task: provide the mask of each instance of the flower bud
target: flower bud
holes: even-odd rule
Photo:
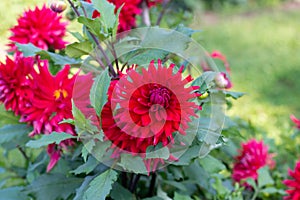
[[[50,5],[51,10],[57,13],[61,13],[62,12],[67,8],[67,4],[63,1],[59,0],[53,0]]]
[[[226,75],[226,73],[222,72],[218,73],[215,77],[215,81],[216,85],[220,88],[224,88],[228,89],[232,87],[232,84]]]
[[[201,99],[206,99],[209,95],[209,94],[206,90],[205,92],[201,94],[202,95],[197,98]]]

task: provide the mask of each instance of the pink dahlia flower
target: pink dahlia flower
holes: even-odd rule
[[[289,175],[292,179],[288,179],[283,181],[283,182],[288,188],[286,191],[286,193],[289,195],[284,197],[285,200],[299,200],[300,198],[300,162],[299,160],[296,164],[294,171],[293,171],[289,169],[288,173]]]
[[[0,63],[0,102],[4,104],[6,110],[12,110],[16,115],[20,115],[24,109],[28,104],[29,100],[32,99],[33,95],[31,88],[32,86],[32,77],[31,75],[33,70],[34,62],[34,58],[27,58],[16,56],[14,61],[7,57],[6,58],[6,63]]]
[[[294,123],[299,130],[300,128],[300,120],[298,119],[293,115],[290,116],[291,119]]]
[[[272,159],[273,155],[268,153],[268,146],[267,146],[262,142],[264,141],[257,141],[253,139],[245,143],[242,143],[242,150],[241,150],[239,155],[235,158],[235,162],[234,164],[232,177],[235,182],[237,182],[241,183],[241,182],[246,180],[246,179],[250,178],[256,181],[258,177],[258,171],[260,168],[268,165],[271,169],[275,166],[275,162]],[[243,185],[247,186],[247,183]]]
[[[23,16],[19,17],[17,25],[11,28],[12,36],[9,38],[11,42],[9,45],[11,47],[10,51],[16,50],[15,42],[23,44],[31,43],[40,48],[45,50],[52,49],[63,49],[67,43],[63,39],[66,33],[66,27],[67,23],[61,22],[62,16],[61,16],[54,12],[49,8],[48,9],[45,5],[41,8],[36,7],[34,10],[29,10],[24,12]]]

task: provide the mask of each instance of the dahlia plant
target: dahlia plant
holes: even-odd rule
[[[255,199],[263,189],[274,189],[268,166],[274,168],[273,154],[268,152],[268,146],[253,139],[244,144],[239,156],[233,155],[232,151],[228,152],[229,159],[224,161],[227,144],[233,143],[232,137],[240,125],[225,115],[225,110],[231,106],[231,99],[238,99],[243,93],[229,91],[233,86],[230,78],[230,68],[228,60],[220,51],[207,52],[191,37],[198,32],[181,24],[171,25],[173,29],[159,28],[160,23],[168,25],[170,18],[174,17],[171,9],[180,10],[180,2],[164,0],[155,1],[143,0],[81,0],[52,0],[50,4],[25,11],[19,18],[16,25],[12,28],[8,46],[8,55],[5,61],[0,63],[0,101],[3,106],[7,124],[0,129],[0,146],[8,152],[15,149],[25,158],[21,169],[13,166],[7,167],[12,175],[17,177],[14,183],[8,176],[6,182],[1,182],[6,188],[0,191],[6,199],[134,199],[223,199],[241,199],[249,194]],[[67,33],[67,26],[70,22],[80,26],[82,32],[70,32],[72,39],[68,42],[64,37]],[[63,11],[67,8],[76,15],[76,21],[66,22]],[[291,182],[285,181],[288,186],[293,187]]]

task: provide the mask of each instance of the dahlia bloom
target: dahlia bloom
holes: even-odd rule
[[[292,179],[288,179],[283,181],[283,182],[289,189],[286,190],[286,193],[289,195],[284,197],[285,200],[299,200],[300,198],[300,162],[299,160],[296,164],[294,171],[293,171],[289,169],[288,173],[289,175]]]
[[[43,133],[45,134],[49,134],[54,131],[59,132],[65,132],[73,134],[75,129],[69,124],[57,124],[64,119],[72,118],[72,108],[71,101],[75,76],[68,78],[70,67],[65,65],[64,69],[59,72],[54,77],[50,72],[47,65],[39,67],[39,72],[35,71],[32,75],[34,82],[32,88],[34,95],[31,101],[31,105],[24,112],[21,120],[24,122],[32,122],[33,124],[34,130],[31,135],[39,134]]]
[[[13,35],[9,38],[11,42],[9,45],[11,47],[10,51],[15,51],[16,47],[14,43],[17,42],[23,44],[31,43],[40,48],[45,50],[52,49],[62,49],[66,46],[66,42],[62,40],[66,33],[66,27],[67,23],[61,22],[62,16],[61,16],[54,12],[49,8],[48,9],[45,5],[41,8],[35,7],[35,10],[29,10],[24,12],[23,16],[18,18],[18,24],[10,29]]]
[[[290,116],[291,119],[294,123],[299,130],[300,128],[300,120],[298,119],[293,115]]]
[[[156,146],[159,142],[164,146],[174,143],[173,138],[175,132],[184,135],[190,121],[190,116],[197,116],[194,111],[198,107],[192,102],[188,101],[195,97],[192,87],[185,87],[191,80],[190,76],[183,80],[181,68],[176,74],[173,74],[174,64],[167,68],[163,66],[159,59],[157,68],[152,60],[147,70],[143,68],[141,74],[132,69],[127,72],[127,74],[122,75],[120,80],[112,80],[108,92],[108,101],[105,105],[101,114],[102,124],[102,128],[106,137],[112,142],[114,147],[121,151],[129,152],[133,155],[140,154],[145,154],[148,146]],[[152,160],[145,160],[146,168],[150,171],[149,165],[157,166],[158,161],[163,162],[159,158]],[[173,156],[168,159],[175,160]]]
[[[115,12],[123,5],[122,9],[119,16],[119,22],[118,31],[119,33],[125,31],[129,30],[136,27],[136,16],[140,14],[141,14],[141,10],[139,7],[141,0],[108,0],[109,2],[114,4],[116,6],[115,8]],[[100,17],[101,14],[97,11],[94,11],[93,16],[93,18]],[[86,0],[87,2],[91,3],[91,0]]]
[[[32,74],[34,63],[34,58],[27,58],[16,56],[14,61],[7,57],[6,58],[6,63],[0,63],[0,100],[4,105],[6,110],[11,110],[17,115],[21,114],[23,109],[25,108],[29,101],[33,96],[32,89],[31,91],[32,83],[31,74]]]
[[[241,182],[246,180],[246,179],[250,178],[256,181],[258,177],[258,171],[260,168],[268,165],[271,169],[275,166],[275,162],[272,159],[273,155],[268,153],[268,146],[267,146],[262,142],[264,141],[257,141],[253,139],[245,143],[242,143],[242,150],[241,150],[239,155],[235,158],[235,162],[234,164],[232,177],[235,182],[237,182],[241,183]],[[249,186],[245,183],[244,184],[245,186]]]
[[[43,66],[40,66],[37,73],[36,71],[32,74],[32,78],[34,81],[34,85],[32,86],[33,96],[30,102],[30,106],[26,107],[22,114],[21,121],[31,123],[34,129],[30,136],[33,136],[37,134],[50,134],[53,132],[63,132],[75,135],[75,131],[73,125],[65,123],[60,125],[60,122],[64,119],[73,119],[71,101],[75,76],[68,78],[70,67],[65,65],[64,69],[58,72],[56,76],[50,74],[47,63]],[[50,161],[46,171],[50,171],[55,165],[59,159],[63,149],[67,149],[68,146],[72,146],[74,142],[71,140],[64,140],[58,145],[53,144],[49,145],[47,151],[50,157]]]

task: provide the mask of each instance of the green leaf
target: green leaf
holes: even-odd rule
[[[205,157],[199,160],[199,161],[201,165],[205,170],[206,171],[210,173],[211,174],[218,173],[223,170],[227,168],[225,166],[222,162],[215,158],[209,155]]]
[[[275,184],[274,183],[274,181],[270,175],[269,170],[269,168],[267,167],[263,167],[258,170],[258,187],[261,188],[264,186],[269,185]]]
[[[111,145],[111,142],[109,141],[105,141],[103,142],[97,142],[93,147],[91,151],[92,154],[97,160],[102,161],[103,156],[106,154],[107,150]]]
[[[194,200],[192,198],[186,195],[182,195],[176,192],[175,191],[174,200]]]
[[[55,65],[61,65],[63,66],[69,64],[80,64],[80,61],[77,60],[66,56],[64,56],[50,52],[44,50],[37,47],[30,43],[26,44],[24,44],[16,43],[16,47],[17,46],[19,51],[21,51],[24,55],[26,57],[34,56],[36,55],[40,55],[41,57],[41,59],[49,59],[53,61]]]
[[[16,125],[7,125],[1,128],[0,129],[0,145],[5,143],[12,142],[15,140],[24,136],[26,136],[30,133],[31,129],[28,125],[23,124],[20,124]]]
[[[215,83],[214,82],[215,77],[217,73],[216,72],[208,71],[209,72],[205,72],[200,76],[193,81],[192,85],[196,86],[200,86],[200,90],[199,92],[203,93],[207,90],[213,87],[214,87]]]
[[[87,190],[90,183],[93,179],[96,176],[86,176],[83,182],[80,187],[76,189],[76,197],[75,195],[74,200],[83,200],[84,192]]]
[[[166,199],[156,196],[155,197],[151,197],[142,199],[143,200],[166,200]],[[170,199],[170,198],[169,197],[169,199]]]
[[[79,58],[84,55],[89,55],[93,50],[92,43],[89,41],[85,41],[83,42],[79,42],[81,43],[76,42],[67,46],[66,49],[66,53],[69,57],[78,58]]]
[[[103,137],[103,133],[98,131],[98,129],[96,126],[92,125],[90,120],[88,119],[86,119],[85,115],[78,109],[73,101],[72,102],[72,112],[74,119],[74,125],[75,123],[77,133],[79,137],[85,133],[88,133],[93,134],[97,132],[97,133],[101,135],[101,137],[98,137],[99,140],[102,136]]]
[[[40,176],[29,185],[25,187],[25,188],[24,192],[28,194],[32,194],[38,199],[48,200],[52,200],[60,198],[67,199],[71,194],[75,193],[76,188],[78,188],[81,184],[83,180],[82,178],[70,177],[66,177],[65,175],[61,174],[45,174]]]
[[[176,28],[175,30],[189,37],[192,37],[193,34],[197,32],[201,32],[199,30],[195,30],[185,26],[183,24],[179,24]]]
[[[107,101],[107,93],[110,83],[111,78],[110,77],[108,72],[108,68],[101,73],[101,74],[97,76],[92,86],[90,93],[90,98],[91,104],[94,108],[96,112],[97,115],[100,116],[102,111],[103,107]]]
[[[257,189],[257,185],[255,181],[251,178],[247,178],[249,179],[246,179],[246,183],[253,187],[256,191]]]
[[[77,18],[78,22],[85,25],[91,33],[97,36],[102,40],[108,37],[108,34],[103,32],[102,29],[100,18],[92,19],[87,18],[82,16],[81,16]]]
[[[87,162],[80,166],[76,169],[71,171],[71,173],[74,173],[76,175],[84,173],[87,174],[93,171],[99,163],[93,156],[89,156],[87,160]]]
[[[164,59],[169,53],[170,52],[159,49],[143,49],[139,48],[141,49],[134,50],[127,54],[126,53],[125,59],[128,63],[128,65],[136,64],[140,66],[148,66],[151,61],[153,60]]]
[[[19,124],[19,117],[17,117],[13,114],[14,113],[10,111],[6,111],[3,104],[1,104],[0,107],[0,127],[1,127],[7,124]]]
[[[37,47],[31,43],[25,44],[16,43],[16,45],[18,48],[18,50],[22,52],[24,56],[25,57],[29,57],[34,56],[39,52],[43,51],[43,50]]]
[[[79,42],[84,42],[85,39],[84,38],[79,32],[69,32],[72,36],[76,38]]]
[[[40,147],[48,145],[53,143],[58,144],[62,141],[68,139],[77,138],[77,137],[67,133],[61,132],[63,133],[55,132],[50,133],[52,134],[47,135],[43,135],[40,139],[36,140],[32,140],[27,143],[26,145],[27,147],[36,148],[40,148]]]
[[[105,200],[106,197],[110,192],[112,188],[113,183],[117,180],[117,175],[119,174],[115,171],[111,169],[110,169],[106,171],[93,179],[90,183],[88,188],[84,193],[83,199],[86,200]]]
[[[236,100],[237,99],[238,99],[246,94],[242,92],[225,91],[223,91],[226,96],[227,97],[231,97]]]
[[[126,170],[131,172],[136,173],[146,174],[147,172],[147,170],[144,163],[142,158],[139,156],[133,156],[129,154],[122,154],[121,157],[121,162],[118,164]]]
[[[158,148],[157,151],[153,146],[149,146],[146,151],[147,152],[146,157],[146,159],[155,158],[161,158],[167,160],[170,156],[169,148],[165,147]]]
[[[172,165],[179,166],[183,166],[190,165],[191,161],[196,158],[199,157],[199,152],[201,148],[201,146],[199,145],[195,145],[189,148],[183,153],[179,159],[180,160],[176,162],[172,162]]]
[[[136,200],[136,198],[134,194],[133,194],[128,190],[121,185],[119,183],[115,182],[110,193],[110,197],[115,200]]]
[[[11,187],[9,188],[1,189],[0,192],[0,200],[24,200],[29,199],[23,194],[22,193],[23,187]]]
[[[101,15],[100,20],[102,21],[102,25],[107,29],[105,30],[113,29],[116,21],[117,19],[115,13],[114,15],[115,8],[114,4],[111,3],[106,0],[92,0],[92,2],[94,6]]]

